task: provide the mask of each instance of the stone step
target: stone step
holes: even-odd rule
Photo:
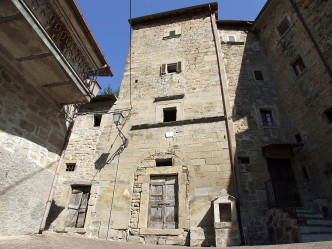
[[[325,218],[321,215],[323,214],[311,213],[297,213],[297,216],[301,218],[305,218],[308,219],[312,218],[316,219],[314,218],[319,219],[323,219]]]
[[[299,226],[300,229],[300,233],[306,234],[315,233],[332,233],[332,226],[323,226],[311,225],[308,225],[304,226]]]
[[[313,225],[332,226],[332,220],[326,219],[307,219],[306,222],[307,225]]]
[[[314,211],[309,209],[297,208],[296,207],[296,211],[299,215],[300,213],[303,214],[314,214]]]
[[[332,233],[320,233],[316,234],[301,234],[301,238],[302,242],[313,242],[328,241],[332,241]]]

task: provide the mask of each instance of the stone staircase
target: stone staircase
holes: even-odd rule
[[[301,242],[309,242],[328,241],[332,241],[332,219],[328,219],[324,218],[322,214],[315,212],[309,209],[301,208],[296,209],[298,219],[298,223],[300,232]]]

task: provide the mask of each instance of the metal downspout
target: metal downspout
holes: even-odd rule
[[[77,110],[75,110],[74,113],[73,118],[71,121],[67,131],[64,144],[61,153],[60,157],[57,164],[56,172],[55,172],[50,191],[46,205],[44,213],[38,233],[40,234],[44,231],[46,224],[47,219],[50,211],[51,206],[55,191],[58,180],[61,167],[69,141],[70,136],[72,132],[73,127],[76,116]]]
[[[222,55],[221,50],[219,38],[217,31],[216,22],[215,18],[214,13],[212,13],[211,7],[209,4],[210,10],[210,17],[212,29],[216,50],[218,68],[223,106],[225,118],[225,122],[227,135],[229,149],[230,161],[232,169],[234,186],[235,190],[236,204],[236,208],[239,228],[241,239],[241,244],[244,244],[244,237],[242,227],[240,207],[240,198],[239,183],[240,181],[239,176],[236,171],[237,161],[235,160],[236,156],[235,135],[233,128],[233,123],[232,119],[230,102],[227,93],[228,93],[227,86],[226,81],[227,83],[226,72],[225,67],[220,57]]]
[[[305,21],[298,8],[296,4],[293,0],[290,0],[290,2],[295,11],[303,26],[313,44],[318,54],[326,69],[330,77],[331,79],[332,77],[332,73],[331,69],[326,61],[322,52],[311,32]]]

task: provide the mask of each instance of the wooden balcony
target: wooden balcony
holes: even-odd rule
[[[58,104],[85,103],[90,101],[97,93],[100,87],[96,81],[96,76],[112,76],[112,72],[106,60],[96,42],[74,1],[72,0],[60,0],[56,1],[40,0],[2,0],[0,7],[0,62],[14,72],[27,83],[46,96],[52,99]]]

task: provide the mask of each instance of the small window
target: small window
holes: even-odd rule
[[[228,35],[228,41],[231,42],[235,42],[236,40],[235,36],[233,35]]]
[[[261,120],[262,118],[262,124],[265,126],[273,126],[273,124],[272,111],[268,110],[260,110]]]
[[[238,157],[238,160],[239,164],[250,164],[250,161],[249,157]]]
[[[163,109],[164,119],[163,118],[164,122],[169,122],[176,121],[176,113],[177,111],[175,107],[173,108],[167,108]]]
[[[172,64],[167,64],[167,72],[170,73],[176,73],[177,71],[177,63],[170,63]]]
[[[172,158],[167,158],[165,159],[158,159],[154,160],[156,161],[156,167],[169,166],[173,166],[173,162]]]
[[[297,76],[306,68],[303,61],[301,57],[300,56],[297,60],[296,59],[292,65],[295,75]]]
[[[264,79],[262,71],[254,71],[254,75],[256,80],[263,81]]]
[[[328,123],[332,123],[332,107],[330,108],[329,109],[325,111],[325,114],[327,118]]]
[[[75,163],[67,163],[66,166],[66,172],[71,172],[75,171],[76,165]]]
[[[288,17],[285,17],[279,24],[277,28],[279,35],[282,36],[287,32],[291,25],[291,23]]]
[[[305,179],[305,180],[309,180],[309,175],[307,170],[306,167],[302,167],[302,172]]]
[[[171,73],[180,73],[182,70],[181,60],[180,62],[164,64],[161,65],[161,75],[163,75]]]
[[[301,143],[302,141],[301,135],[298,133],[295,135],[295,138],[297,142],[297,143]]]
[[[102,115],[100,114],[94,114],[94,127],[99,127],[101,123]]]
[[[169,36],[175,36],[176,35],[176,31],[175,30],[172,30],[169,32]]]

